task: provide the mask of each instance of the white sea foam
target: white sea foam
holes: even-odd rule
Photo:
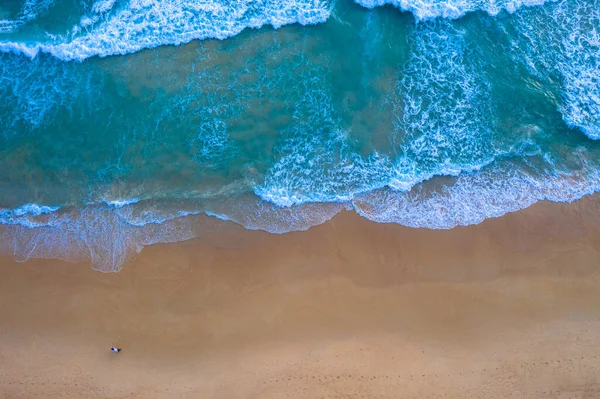
[[[410,192],[384,191],[368,193],[352,203],[360,215],[377,222],[396,223],[416,228],[449,229],[454,227],[481,223],[485,219],[499,217],[507,213],[526,208],[539,201],[546,200],[561,202],[570,202],[589,194],[600,191],[600,177],[597,171],[584,169],[573,172],[555,172],[542,176],[535,176],[524,171],[515,165],[508,164],[491,168],[480,173],[460,175],[453,184],[447,185],[441,190],[426,192],[415,190]]]
[[[106,200],[102,201],[104,202],[108,205],[115,208],[121,208],[127,205],[138,203],[141,200],[138,198],[131,198],[129,199],[108,200]]]
[[[0,22],[0,34],[7,34],[12,32],[17,29],[19,25],[22,25],[17,21],[13,20],[1,19]]]
[[[398,83],[397,129],[391,142],[401,155],[395,158],[374,152],[369,156],[362,155],[354,148],[351,133],[343,128],[332,102],[324,73],[314,73],[301,93],[293,124],[284,132],[273,150],[277,158],[262,184],[255,187],[257,196],[242,200],[225,190],[207,205],[201,200],[177,204],[117,195],[106,201],[71,210],[32,204],[0,211],[0,250],[14,254],[19,261],[34,257],[55,257],[75,261],[90,260],[98,270],[117,271],[134,254],[147,245],[188,239],[209,231],[200,213],[236,222],[248,228],[278,233],[305,229],[328,220],[341,210],[350,207],[373,221],[398,223],[414,227],[443,228],[472,224],[526,207],[540,200],[571,201],[600,189],[598,167],[582,165],[572,171],[557,170],[551,155],[521,150],[518,142],[511,148],[497,147],[494,140],[494,112],[486,76],[469,56],[461,29],[442,20],[434,25],[419,24],[411,41],[413,45],[407,67]],[[563,98],[565,120],[572,119],[574,127],[598,126],[594,106],[595,63],[583,70],[579,61],[589,59],[590,36],[580,35],[589,44],[579,47],[567,40],[567,53],[557,67],[569,92]],[[208,158],[230,144],[225,121],[215,117],[202,125],[193,144],[199,159]],[[520,164],[504,163],[498,157],[535,157],[549,166],[547,172],[524,171]],[[23,89],[28,96],[24,106],[34,114],[36,109],[47,110],[35,101],[36,90],[50,93],[57,90],[45,82],[44,76],[32,83],[40,84],[36,89]],[[97,9],[112,15],[122,12],[112,3]],[[569,111],[568,104],[575,104],[578,111]],[[574,80],[583,77],[584,84]],[[568,65],[565,60],[577,61]]]
[[[203,109],[201,115],[202,121],[198,129],[198,135],[192,140],[191,145],[195,150],[194,160],[203,167],[211,168],[225,163],[230,160],[238,154],[238,149],[235,143],[231,140],[227,131],[227,123],[222,119],[214,115],[217,112],[211,112]]]
[[[35,42],[0,41],[0,51],[22,54],[32,58],[41,52],[51,54],[62,60],[69,61],[75,60],[79,61],[95,56],[123,55],[164,45],[180,45],[194,40],[211,38],[222,39],[234,36],[247,28],[259,28],[268,24],[275,28],[296,23],[307,25],[322,23],[328,19],[335,4],[335,0],[271,0],[230,2],[223,0],[211,0],[203,3],[192,0],[131,0],[123,6],[112,0],[98,0],[93,6],[89,15],[82,16],[80,22],[68,32],[53,39]],[[512,13],[525,6],[541,5],[554,0],[355,0],[359,5],[369,8],[391,4],[405,11],[413,13],[418,20],[441,18],[457,19],[469,12],[481,10],[493,16],[504,10]],[[41,10],[47,8],[54,0],[28,0],[34,6],[26,7],[20,20],[0,20],[0,33],[9,33],[27,21],[34,19]]]
[[[260,198],[254,197],[241,202],[237,204],[231,209],[226,210],[231,216],[220,213],[220,219],[224,219],[224,215],[228,220],[242,225],[245,229],[266,231],[273,234],[282,234],[294,231],[304,231],[314,226],[319,225],[329,220],[342,210],[348,209],[348,203],[335,202],[317,203],[308,203],[300,205],[288,207],[279,207],[270,203],[262,201]]]
[[[414,31],[413,48],[397,89],[401,99],[397,107],[398,119],[392,141],[402,155],[395,161],[393,177],[388,185],[397,190],[408,191],[416,184],[436,176],[455,176],[463,172],[478,170],[500,156],[512,152],[510,148],[498,147],[500,141],[494,136],[495,114],[491,99],[489,78],[483,73],[483,67],[476,63],[477,56],[473,55],[465,39],[466,32],[447,21],[434,24],[422,24]]]
[[[28,203],[18,207],[10,209],[10,208],[0,209],[0,224],[13,225],[20,225],[28,227],[51,226],[55,221],[54,215],[52,214],[61,208],[57,206],[49,206],[32,203]]]
[[[190,220],[179,219],[162,224],[151,224],[141,227],[133,226],[122,220],[114,210],[95,206],[91,206],[81,210],[74,209],[61,215],[61,222],[52,228],[46,227],[15,225],[0,225],[0,251],[12,253],[17,261],[24,261],[32,257],[49,258],[57,258],[75,262],[80,261],[88,261],[98,270],[106,272],[119,271],[123,264],[145,246],[161,242],[170,242],[183,240],[198,236],[202,232],[193,230]]]
[[[478,223],[488,218],[497,217],[529,206],[541,200],[569,202],[600,190],[600,176],[596,168],[588,168],[584,161],[581,168],[571,172],[555,170],[540,174],[525,170],[512,162],[493,164],[478,172],[464,173],[441,184],[436,183],[434,178],[424,186],[403,192],[386,189],[376,190],[358,195],[352,202],[338,203],[311,203],[287,207],[280,207],[256,197],[237,198],[233,201],[217,201],[207,210],[197,203],[195,211],[176,211],[162,210],[152,203],[139,207],[143,203],[135,203],[116,208],[100,204],[58,212],[57,207],[29,204],[8,211],[3,209],[0,221],[0,252],[13,254],[17,260],[23,261],[33,257],[58,258],[70,261],[90,261],[96,269],[103,271],[117,271],[136,253],[140,252],[144,246],[162,242],[172,242],[185,240],[215,231],[219,226],[217,219],[233,221],[253,230],[263,230],[278,234],[306,229],[329,220],[342,210],[352,208],[360,215],[376,222],[396,223],[412,227],[443,229]],[[28,223],[33,218],[54,216],[54,224]],[[200,213],[211,215],[215,219],[202,217]]]
[[[296,1],[266,0],[257,2],[250,0],[234,2],[219,0],[200,2],[193,0],[130,0],[126,7],[117,7],[110,0],[100,0],[93,8],[92,14],[83,18],[81,23],[73,28],[71,33],[57,41],[41,43],[0,42],[0,51],[20,53],[34,58],[39,52],[49,53],[65,61],[77,60],[81,61],[90,57],[126,54],[163,45],[179,45],[198,39],[214,38],[223,39],[236,35],[246,28],[258,28],[267,24],[277,28],[284,25],[296,23],[306,25],[324,22],[331,12],[331,6],[322,0],[300,0]]]
[[[577,9],[573,11],[566,9],[564,15],[570,17],[562,39],[564,58],[560,64],[559,68],[564,77],[565,93],[561,110],[568,125],[579,127],[590,139],[600,140],[600,6],[588,2],[580,5]],[[565,24],[564,18],[557,18],[559,23]]]
[[[38,216],[44,214],[48,214],[53,212],[61,208],[57,206],[47,206],[31,203],[20,206],[12,210],[15,216],[19,216],[28,215]]]
[[[470,12],[477,11],[484,11],[493,17],[504,10],[512,13],[521,7],[542,5],[548,1],[556,1],[554,0],[355,0],[356,3],[368,8],[373,8],[389,4],[394,6],[404,11],[413,13],[416,18],[421,21],[442,18],[457,19]]]
[[[263,183],[255,188],[255,193],[264,200],[280,206],[300,205],[309,202],[343,202],[351,199],[352,193],[366,191],[377,188],[389,173],[391,164],[387,158],[376,153],[364,158],[351,149],[352,140],[341,126],[330,99],[325,80],[321,78],[304,79],[310,86],[299,89],[304,91],[295,107],[294,118],[296,122],[282,134],[282,139],[274,150],[278,157],[277,162],[268,170]],[[316,76],[324,75],[316,72]]]
[[[493,136],[494,122],[488,79],[468,55],[463,31],[455,27],[448,21],[433,25],[422,24],[415,32],[413,48],[407,65],[398,84],[397,125],[391,144],[401,155],[393,159],[376,152],[364,157],[354,149],[348,132],[343,129],[329,97],[327,81],[318,78],[306,79],[310,83],[296,107],[294,124],[282,136],[282,141],[275,148],[278,160],[267,172],[263,183],[255,188],[254,193],[265,201],[284,207],[313,202],[347,202],[361,194],[385,187],[407,192],[414,186],[435,176],[456,176],[462,173],[479,170],[501,156],[513,155],[518,142],[507,148],[497,147]]]
[[[4,19],[0,20],[0,34],[6,34],[11,33],[19,29],[20,27],[28,22],[32,21],[41,15],[53,5],[54,0],[26,0],[15,19]]]
[[[30,60],[20,57],[14,57],[4,54],[0,54],[0,96],[3,100],[0,104],[0,119],[2,127],[0,135],[8,136],[25,133],[18,125],[23,121],[27,127],[33,129],[38,127],[51,118],[54,112],[58,109],[68,110],[77,105],[76,98],[82,99],[92,97],[98,90],[99,80],[91,79],[88,73],[93,73],[84,66],[61,62],[51,57],[46,57]],[[73,67],[79,67],[75,73]]]
[[[95,14],[101,14],[105,13],[109,11],[113,8],[117,1],[118,0],[100,0],[93,4],[92,11]]]
[[[600,140],[600,7],[592,1],[577,0],[559,2],[540,12],[529,12],[518,15],[515,20],[520,37],[514,43],[515,59],[521,59],[532,74],[545,79],[551,79],[550,75],[556,73],[562,78],[562,95],[560,107],[565,123],[574,128],[578,128],[591,139]]]

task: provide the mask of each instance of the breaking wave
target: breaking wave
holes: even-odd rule
[[[473,224],[524,208],[542,200],[569,202],[600,190],[600,90],[600,9],[593,1],[550,1],[542,7],[519,8],[543,4],[534,0],[359,1],[366,8],[389,4],[414,14],[400,37],[383,14],[362,10],[361,17],[372,18],[359,34],[364,41],[361,54],[336,52],[342,38],[356,38],[354,26],[335,37],[269,36],[234,43],[242,50],[199,46],[197,59],[183,51],[133,55],[82,63],[59,61],[137,52],[141,49],[205,38],[227,38],[248,27],[322,23],[335,13],[336,4],[320,0],[221,2],[181,0],[105,0],[89,4],[75,26],[37,42],[27,35],[31,22],[51,12],[55,2],[27,0],[21,10],[0,11],[0,51],[31,55],[0,54],[0,145],[0,155],[7,165],[0,173],[0,252],[13,254],[19,262],[35,257],[91,262],[98,271],[117,271],[146,245],[191,239],[220,230],[225,219],[250,229],[280,234],[322,224],[344,209],[374,221],[437,229]],[[495,15],[504,10],[506,18],[467,18],[451,21],[473,11]],[[504,33],[491,44],[482,36],[481,26]],[[502,56],[489,63],[490,54]]]
[[[334,10],[337,1],[331,0],[246,0],[233,2],[222,0],[201,1],[191,0],[131,0],[124,2],[113,0],[99,0],[89,9],[82,7],[85,12],[74,26],[67,28],[61,33],[26,35],[22,39],[19,34],[27,33],[28,24],[53,5],[53,0],[27,0],[15,19],[0,20],[0,42],[0,51],[18,53],[34,58],[41,52],[50,54],[64,61],[82,61],[90,57],[130,54],[144,49],[167,45],[180,45],[194,40],[213,39],[223,39],[237,35],[246,28],[259,28],[263,26],[271,26],[276,29],[282,26],[292,24],[311,25],[325,22]],[[411,12],[420,21],[441,18],[457,19],[470,12],[483,11],[493,16],[505,10],[511,13],[525,6],[543,5],[547,0],[356,0],[357,4],[369,8],[391,4],[403,11]]]

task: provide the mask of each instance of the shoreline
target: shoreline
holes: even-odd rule
[[[600,337],[600,195],[592,195],[570,204],[545,202],[477,225],[444,230],[412,229],[398,225],[373,223],[351,212],[342,212],[328,222],[305,231],[279,235],[247,230],[232,223],[215,233],[189,241],[148,246],[118,273],[99,273],[87,265],[36,259],[19,264],[7,256],[0,257],[0,377],[0,398],[56,397],[145,398],[356,398],[438,397],[457,398],[508,398],[520,393],[529,398],[600,396],[600,382],[597,371],[600,349],[594,344]],[[108,350],[112,344],[124,348],[117,356]]]

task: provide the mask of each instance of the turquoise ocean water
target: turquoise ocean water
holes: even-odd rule
[[[212,230],[216,219],[231,220],[245,227],[279,233],[306,229],[326,221],[345,208],[373,221],[439,229],[472,224],[530,206],[539,200],[572,201],[600,189],[600,2],[592,0],[244,0],[3,0],[0,6],[0,252],[14,255],[18,261],[37,256],[89,261],[99,270],[116,271],[145,245],[191,239]]]

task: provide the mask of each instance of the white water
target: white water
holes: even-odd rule
[[[275,28],[291,24],[311,25],[326,22],[336,4],[333,0],[246,0],[231,2],[223,0],[200,1],[194,0],[131,0],[124,6],[117,5],[115,0],[99,0],[92,8],[91,13],[82,17],[79,23],[61,36],[32,41],[0,40],[0,51],[18,53],[34,58],[41,52],[50,54],[64,61],[82,61],[89,57],[127,54],[164,45],[178,45],[207,38],[223,39],[237,35],[246,28],[258,28],[269,25]],[[411,12],[419,20],[442,18],[457,19],[472,11],[484,11],[493,16],[504,10],[511,12],[526,6],[543,5],[546,0],[355,0],[359,4],[368,8],[391,4],[404,11]],[[36,11],[27,11],[19,21],[0,21],[0,34],[9,33],[36,17]],[[48,8],[53,0],[45,0],[42,4]]]

